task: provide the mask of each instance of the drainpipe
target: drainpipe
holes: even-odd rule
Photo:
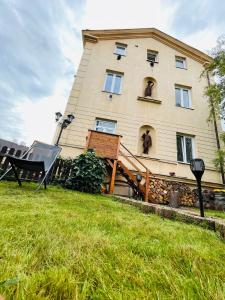
[[[216,121],[216,118],[214,106],[211,96],[209,99],[212,107],[213,120],[215,133],[216,134],[217,148],[219,151],[221,148],[219,136],[218,129]],[[220,161],[220,169],[222,181],[223,184],[225,184],[224,168],[222,163]],[[208,86],[210,87],[211,84],[209,74],[207,71],[207,76]]]

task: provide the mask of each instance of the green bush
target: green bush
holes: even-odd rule
[[[71,172],[69,177],[66,181],[65,186],[66,188],[90,193],[100,193],[106,171],[106,167],[104,161],[96,156],[95,152],[89,151],[83,154],[82,154],[72,161],[72,165]]]

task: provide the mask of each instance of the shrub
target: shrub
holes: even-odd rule
[[[97,157],[95,153],[91,151],[89,151],[80,155],[75,159],[73,160],[70,175],[65,184],[66,188],[80,191],[84,192],[95,193],[100,193],[106,171],[106,167],[104,161],[98,157]]]

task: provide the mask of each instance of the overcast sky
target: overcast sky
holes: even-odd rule
[[[0,138],[17,141],[23,141],[28,145],[35,139],[51,143],[55,127],[54,112],[64,110],[82,52],[81,29],[88,29],[132,28],[147,27],[155,27],[205,52],[216,45],[216,39],[225,32],[225,0],[116,0],[110,1],[102,0],[0,0]]]

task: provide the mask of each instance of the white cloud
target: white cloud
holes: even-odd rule
[[[152,27],[156,27],[161,30],[168,32],[172,19],[172,16],[176,6],[167,6],[163,5],[161,0],[156,1],[154,0],[141,0],[137,1],[123,0],[106,1],[98,0],[87,0],[86,5],[84,10],[85,16],[84,14],[83,21],[84,29],[98,29],[121,28],[129,28]]]
[[[65,19],[58,24],[57,32],[59,44],[59,47],[63,56],[64,62],[64,75],[55,83],[55,87],[51,95],[47,97],[39,97],[38,101],[33,101],[28,98],[28,96],[23,98],[20,102],[15,104],[14,113],[19,116],[22,121],[20,125],[21,137],[17,138],[18,142],[21,138],[28,146],[35,140],[39,140],[48,143],[52,142],[56,127],[55,120],[55,112],[58,111],[64,112],[69,93],[72,87],[73,78],[71,70],[74,70],[74,75],[76,71],[82,52],[82,46],[81,39],[75,34],[81,24],[79,23],[75,13],[71,10],[62,2],[61,2],[64,12]]]
[[[188,44],[204,52],[208,52],[209,51],[216,46],[216,42],[219,36],[223,34],[221,28],[215,27],[208,27],[198,31],[190,35],[188,35],[184,38],[181,40]]]
[[[65,101],[68,97],[68,92],[71,88],[72,84],[72,80],[64,80],[56,83],[55,89],[53,94],[48,97],[44,97],[37,102],[33,102],[28,99],[24,99],[24,101],[18,105],[17,105],[15,109],[17,114],[23,119],[23,142],[24,140],[28,146],[35,140],[39,140],[47,143],[51,143],[53,138],[56,127],[55,118],[55,112],[59,111],[63,112],[65,108],[66,101]]]

